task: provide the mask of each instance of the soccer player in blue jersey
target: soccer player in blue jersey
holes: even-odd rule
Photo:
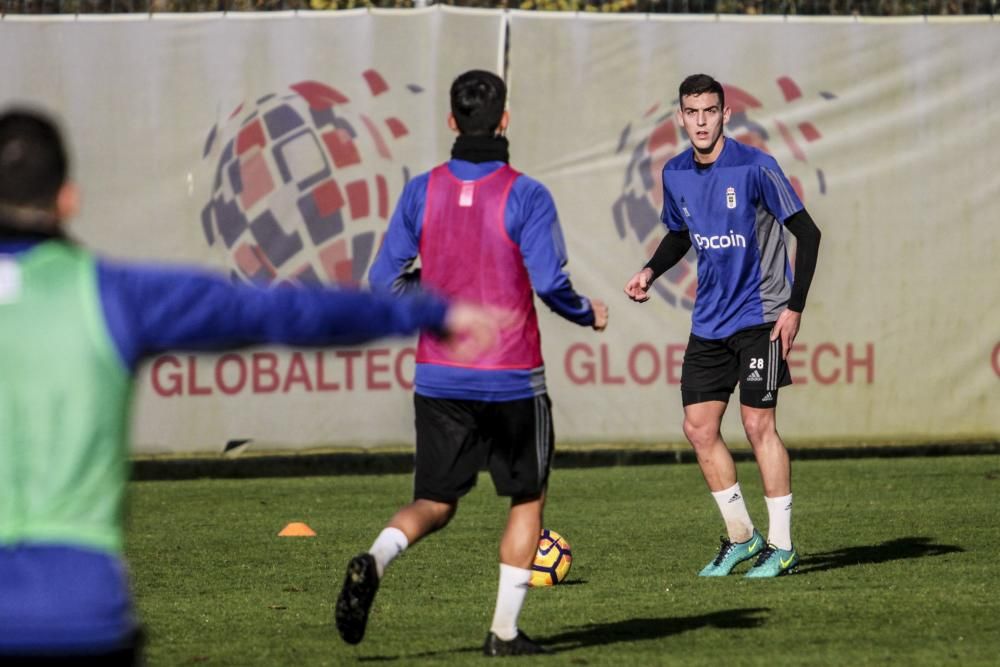
[[[476,484],[478,471],[487,466],[498,495],[510,497],[508,521],[501,539],[499,587],[493,620],[482,651],[489,657],[546,652],[517,628],[517,620],[524,600],[539,539],[554,438],[533,298],[535,294],[554,312],[576,324],[602,331],[607,323],[607,306],[576,293],[564,269],[567,259],[554,203],[545,186],[510,168],[505,130],[510,119],[505,109],[506,85],[495,73],[473,70],[460,75],[451,85],[449,127],[458,133],[449,162],[416,177],[405,187],[369,276],[372,287],[405,291],[419,283],[420,289],[497,308],[508,314],[497,345],[485,355],[468,363],[453,363],[442,356],[433,338],[420,336],[415,375],[416,446],[414,499],[392,517],[369,550],[351,559],[336,607],[336,622],[342,638],[353,645],[362,640],[372,602],[387,565],[407,548],[450,522],[461,499]],[[419,257],[420,275],[408,270]]]
[[[669,160],[662,171],[663,203],[662,218],[668,232],[645,267],[628,280],[624,291],[634,302],[646,302],[651,283],[678,262],[694,244],[697,255],[698,286],[692,317],[692,328],[682,367],[681,393],[684,410],[684,432],[694,449],[704,477],[722,515],[728,533],[715,556],[701,571],[700,576],[726,576],[738,563],[756,558],[746,577],[773,577],[790,573],[800,560],[791,538],[792,495],[789,455],[776,429],[775,412],[779,388],[792,383],[785,358],[797,334],[817,259],[821,234],[775,160],[765,152],[723,136],[723,127],[730,117],[722,86],[710,76],[700,74],[687,77],[680,85],[677,121],[687,132],[692,147]],[[766,541],[753,525],[738,482],[733,458],[720,433],[721,421],[731,394],[739,384],[742,423],[760,469],[769,519]],[[785,228],[797,238],[794,279],[790,271],[784,236]]]
[[[453,335],[471,356],[492,346],[498,326],[483,309],[424,295],[397,297],[348,290],[283,288],[270,290],[232,284],[222,276],[195,269],[117,262],[99,258],[67,238],[62,225],[76,211],[79,194],[67,175],[67,157],[57,127],[41,113],[15,109],[0,113],[0,424],[0,664],[91,665],[129,665],[141,663],[140,632],[131,601],[123,555],[123,500],[128,474],[128,409],[134,371],[144,357],[172,348],[209,350],[263,343],[301,345],[345,344],[426,330]]]

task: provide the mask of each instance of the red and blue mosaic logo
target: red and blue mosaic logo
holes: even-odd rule
[[[238,106],[225,121],[212,128],[204,144],[203,159],[215,163],[211,199],[202,210],[202,227],[207,244],[224,251],[233,280],[265,284],[361,283],[387,226],[391,198],[399,194],[410,173],[397,159],[399,144],[411,134],[407,124],[393,112],[406,106],[398,96],[420,95],[424,89],[413,84],[394,91],[376,70],[366,70],[356,88],[364,92],[351,98],[340,89],[317,81],[300,81],[284,90]]]
[[[775,155],[801,200],[806,201],[806,188],[821,195],[826,194],[826,180],[823,170],[810,163],[807,152],[808,146],[822,139],[822,134],[813,122],[800,116],[813,107],[808,104],[816,99],[831,100],[836,96],[824,90],[808,97],[789,76],[776,79],[776,88],[755,95],[733,85],[723,84],[727,104],[731,109],[730,121],[726,128],[727,136]],[[661,171],[668,160],[689,147],[689,142],[674,120],[678,99],[668,104],[654,104],[638,121],[628,124],[622,132],[616,153],[630,153],[622,190],[612,209],[616,230],[621,240],[638,243],[647,258],[653,254],[665,231],[660,220],[662,201]],[[687,256],[653,284],[654,292],[672,306],[692,310],[697,286],[694,249]]]

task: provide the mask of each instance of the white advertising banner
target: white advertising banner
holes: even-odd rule
[[[689,330],[695,265],[687,261],[655,284],[657,294],[644,305],[627,302],[620,289],[661,239],[659,174],[663,163],[689,145],[674,120],[678,85],[686,75],[705,72],[724,83],[732,113],[728,135],[763,147],[777,158],[823,233],[818,267],[798,339],[789,357],[795,386],[781,392],[778,428],[789,442],[857,442],[999,437],[1000,433],[1000,240],[995,209],[1000,199],[1000,155],[985,142],[1000,131],[1000,24],[988,19],[975,22],[893,22],[757,20],[566,17],[515,11],[510,22],[510,65],[513,156],[521,168],[551,186],[559,206],[578,288],[612,302],[611,325],[602,338],[546,324],[550,388],[558,407],[554,420],[564,438],[586,438],[609,433],[618,438],[683,440],[679,385],[680,365]],[[724,436],[738,440],[742,434],[735,402],[726,416]]]
[[[405,179],[446,158],[453,137],[446,124],[450,81],[467,68],[502,70],[504,25],[502,13],[439,8],[413,11],[354,11],[288,14],[164,15],[134,18],[0,20],[0,105],[29,102],[57,112],[74,146],[74,171],[85,195],[83,214],[71,229],[85,244],[119,257],[176,261],[206,265],[264,283],[294,278],[355,282],[364,277]],[[262,447],[306,447],[320,444],[410,442],[413,419],[407,390],[413,363],[405,342],[394,346],[324,351],[249,350],[226,355],[166,354],[147,363],[137,383],[134,438],[139,452],[219,451],[228,439],[254,438]]]
[[[461,10],[438,6],[427,10],[62,19],[0,19],[0,106],[28,102],[56,112],[71,140],[75,175],[85,193],[84,212],[71,229],[80,240],[115,257],[195,263],[261,282],[363,280],[404,182],[448,156],[447,89],[455,75],[471,67],[501,71],[507,46],[513,165],[549,185],[559,208],[576,288],[611,305],[611,325],[602,335],[542,314],[543,341],[558,440],[581,442],[682,442],[679,378],[695,282],[691,257],[657,282],[654,297],[644,305],[631,304],[620,290],[660,238],[658,168],[687,144],[673,120],[678,82],[689,73],[704,71],[724,81],[733,115],[729,135],[764,147],[777,157],[824,234],[820,262],[791,363],[795,387],[781,392],[779,426],[788,443],[1000,438],[1000,242],[992,211],[1000,196],[1000,160],[984,139],[1000,134],[1000,26],[995,22],[871,22],[666,19]],[[137,381],[135,442],[140,453],[216,452],[227,440],[251,438],[267,449],[411,444],[412,340],[351,349],[311,350],[250,349],[215,355],[167,354],[149,360]],[[726,438],[741,440],[735,405],[726,418]]]

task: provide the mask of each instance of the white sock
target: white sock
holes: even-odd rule
[[[790,533],[791,526],[792,494],[774,498],[764,497],[769,515],[768,543],[784,550],[791,550],[792,544]]]
[[[409,543],[405,534],[396,527],[387,527],[382,530],[369,550],[370,554],[374,556],[379,578],[381,579],[387,566],[408,547]]]
[[[497,601],[494,615],[490,630],[501,640],[509,641],[515,638],[518,632],[517,622],[528,588],[531,577],[531,570],[500,563],[500,571]]]
[[[712,493],[725,523],[729,539],[735,543],[747,542],[752,536],[754,529],[753,523],[748,513],[739,483],[738,482],[732,486],[724,490]]]

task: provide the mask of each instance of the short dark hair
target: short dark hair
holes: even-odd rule
[[[38,111],[14,108],[0,113],[0,204],[45,209],[51,208],[55,203],[59,192],[66,180],[68,172],[68,159],[60,132],[54,121]]]
[[[457,77],[451,85],[450,94],[451,110],[461,134],[473,136],[490,136],[495,132],[501,121],[505,108],[507,90],[504,82],[498,75],[482,70],[470,70]]]
[[[683,97],[700,95],[706,93],[714,93],[718,95],[721,108],[725,106],[725,95],[723,86],[711,76],[704,74],[695,74],[689,76],[683,80],[679,87],[679,95],[678,102],[682,104]]]

